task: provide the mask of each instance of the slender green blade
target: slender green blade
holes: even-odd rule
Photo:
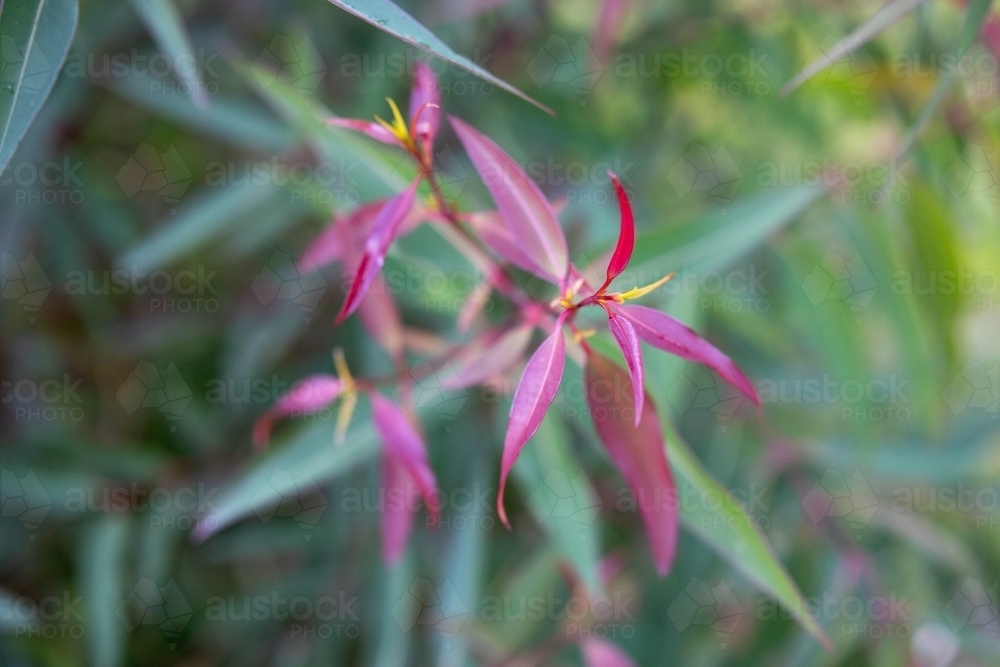
[[[0,173],[5,167],[50,93],[70,47],[76,28],[79,10],[76,0],[26,0],[16,3],[7,3],[0,18]]]
[[[458,54],[420,23],[390,0],[329,0],[335,5],[375,26],[391,35],[463,69],[527,101],[549,114],[554,114],[550,109],[508,83],[491,74],[465,57]]]
[[[171,0],[132,0],[132,5],[159,48],[173,63],[172,69],[180,78],[193,102],[201,108],[207,107],[209,102],[205,86],[197,66],[198,61],[179,12]]]

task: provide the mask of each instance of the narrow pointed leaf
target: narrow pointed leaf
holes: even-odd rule
[[[410,421],[409,417],[394,403],[380,394],[372,393],[370,397],[372,402],[372,412],[375,427],[384,446],[385,455],[402,465],[408,475],[419,491],[431,515],[432,522],[436,525],[439,515],[440,509],[437,499],[437,482],[429,463],[423,438]]]
[[[446,374],[440,374],[441,387],[455,390],[471,387],[502,374],[514,366],[521,358],[531,338],[534,327],[529,325],[522,325],[500,334],[490,331],[476,339],[458,355]]]
[[[641,347],[638,336],[634,327],[627,319],[609,312],[609,326],[622,352],[629,370],[634,396],[634,415],[635,425],[638,426],[642,415],[644,397],[643,366],[641,351]]]
[[[619,204],[620,212],[620,232],[617,244],[608,265],[605,287],[626,268],[633,252],[635,237],[635,230],[634,217],[631,204],[617,176],[608,172],[615,189]]]
[[[267,444],[274,422],[283,417],[312,412],[327,406],[337,399],[342,390],[342,384],[338,378],[330,375],[314,375],[297,382],[288,393],[279,398],[276,404],[263,415],[254,426],[253,435],[254,448],[259,449],[264,448]]]
[[[591,353],[588,357],[585,372],[585,384],[588,404],[595,429],[614,463],[632,490],[641,517],[645,526],[657,571],[662,577],[670,570],[675,554],[679,521],[675,482],[666,458],[662,428],[652,401],[647,395],[644,401],[643,412],[638,427],[631,417],[630,399],[632,392],[631,381],[627,373],[611,360],[596,353]]]
[[[406,190],[389,200],[382,208],[374,222],[372,230],[365,244],[361,259],[346,298],[335,320],[335,324],[339,323],[354,312],[375,279],[384,263],[386,254],[399,229],[401,221],[411,211],[419,178]]]
[[[552,333],[539,347],[529,360],[513,397],[501,463],[501,472],[497,500],[497,512],[505,526],[510,527],[503,504],[503,494],[508,475],[522,449],[538,428],[560,385],[565,363],[565,343],[562,327],[563,317],[559,318]]]
[[[332,117],[325,120],[328,126],[336,127],[353,130],[364,134],[369,137],[389,145],[400,146],[400,141],[394,134],[377,122],[364,120],[347,118]]]
[[[195,105],[201,108],[207,107],[209,102],[205,86],[198,68],[198,60],[181,16],[172,0],[132,0],[132,5],[139,17],[161,52],[169,58],[174,65],[173,69],[177,74],[181,83],[187,86],[191,98]]]
[[[669,457],[682,497],[705,499],[701,502],[681,503],[681,516],[685,527],[696,535],[760,590],[774,597],[804,629],[825,646],[833,646],[795,582],[776,555],[754,519],[740,502],[704,468],[690,449],[673,430],[668,421],[667,428]]]
[[[635,667],[634,661],[621,649],[616,645],[606,640],[593,637],[586,637],[580,642],[580,646],[584,661],[585,667]]]
[[[508,83],[491,74],[467,58],[458,54],[420,23],[390,0],[330,0],[331,3],[371,24],[378,29],[471,73],[480,78],[525,100],[551,115],[551,110]]]
[[[3,38],[3,55],[6,87],[0,90],[0,173],[2,173],[50,93],[71,45],[76,28],[79,10],[77,0],[23,0],[0,3],[0,34]]]
[[[432,146],[440,125],[441,105],[439,81],[430,66],[426,62],[419,61],[415,64],[413,88],[409,103],[409,116],[413,134],[423,140],[428,146]]]
[[[780,95],[786,96],[818,72],[844,58],[857,49],[897,22],[906,15],[924,4],[928,0],[889,0],[882,8],[863,24],[837,43],[820,57],[810,63],[784,86],[780,89]]]
[[[565,237],[550,203],[538,187],[512,158],[495,143],[464,122],[454,117],[448,117],[494,201],[503,221],[518,245],[527,254],[557,282],[565,277],[568,264],[568,251]]]
[[[630,321],[641,338],[653,346],[688,360],[704,364],[718,373],[721,377],[739,390],[759,408],[760,400],[753,384],[731,359],[684,324],[664,313],[648,307],[632,305],[623,305],[613,310]]]

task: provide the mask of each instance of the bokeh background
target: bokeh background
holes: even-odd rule
[[[458,395],[442,391],[432,375],[418,384],[417,401],[445,504],[442,526],[426,531],[423,512],[404,563],[388,571],[379,560],[377,443],[362,405],[342,446],[332,444],[333,411],[283,425],[266,455],[250,450],[251,425],[297,378],[332,369],[331,350],[342,346],[356,376],[376,377],[391,370],[385,354],[355,320],[330,327],[344,295],[340,266],[300,276],[293,261],[333,214],[397,191],[412,171],[398,152],[321,126],[329,113],[364,118],[388,113],[384,97],[407,100],[411,63],[427,55],[321,0],[175,3],[194,58],[180,57],[151,36],[166,3],[82,0],[75,37],[53,90],[0,178],[2,516],[0,520],[0,662],[5,665],[580,665],[576,639],[590,635],[613,641],[639,665],[1000,665],[997,613],[1000,320],[1000,117],[996,7],[963,58],[953,58],[968,16],[962,3],[932,0],[784,97],[781,86],[877,11],[862,2],[502,0],[402,2],[403,6],[458,52],[555,110],[555,116],[436,58],[446,108],[496,139],[552,198],[566,198],[562,222],[579,262],[606,251],[617,234],[617,211],[605,172],[616,170],[634,200],[640,236],[625,283],[645,284],[673,269],[678,277],[647,300],[681,318],[734,357],[755,381],[764,403],[762,415],[705,370],[649,350],[647,381],[668,431],[685,527],[672,573],[657,579],[633,501],[591,431],[572,367],[549,417],[518,463],[507,502],[515,530],[500,527],[492,507],[512,379]],[[434,231],[421,228],[389,253],[414,367],[456,335],[452,324],[476,285],[476,275]],[[491,202],[450,129],[444,128],[436,157],[449,193],[467,211]],[[24,48],[9,16],[38,2],[6,0],[0,25],[4,106],[10,104]],[[596,583],[601,604],[566,608],[573,576]],[[815,619],[833,644],[826,649],[796,616]],[[510,309],[497,297],[486,308],[500,322]],[[203,543],[191,537],[198,524],[220,529]]]

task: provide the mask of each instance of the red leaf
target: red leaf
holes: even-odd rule
[[[634,326],[639,336],[653,346],[689,360],[704,364],[714,370],[725,380],[742,392],[759,410],[760,400],[753,384],[731,359],[700,336],[687,326],[666,314],[648,307],[633,305],[621,305],[613,308],[616,312],[629,320]]]
[[[393,402],[377,393],[371,393],[374,425],[384,446],[382,460],[388,459],[389,476],[382,482],[388,494],[390,484],[398,496],[401,486],[406,499],[410,498],[406,485],[414,483],[431,515],[431,524],[436,524],[439,518],[440,509],[435,476],[429,464],[423,439],[404,412]],[[401,554],[400,541],[404,547],[410,524],[400,520],[399,516],[383,516],[382,531],[390,531],[390,535],[383,534],[383,554],[388,562],[395,562],[390,559]],[[409,512],[416,508],[408,501],[403,509]],[[383,473],[387,469],[384,462]]]
[[[580,641],[580,646],[583,656],[585,667],[635,667],[635,663],[631,659],[624,651],[611,642],[593,637],[587,637]]]
[[[644,394],[643,365],[641,347],[636,331],[632,324],[625,318],[617,315],[609,310],[609,326],[622,352],[629,370],[634,396],[635,425],[638,426],[642,415]]]
[[[565,237],[550,203],[538,187],[512,158],[490,139],[456,117],[448,117],[456,132],[490,193],[505,224],[521,249],[533,259],[548,275],[549,279],[561,283],[566,275],[568,264],[568,251]]]
[[[342,389],[342,384],[336,377],[329,375],[314,375],[297,382],[288,393],[279,398],[276,404],[267,411],[256,423],[253,430],[254,449],[262,449],[267,445],[274,422],[282,417],[315,411],[328,405],[337,399]]]
[[[626,267],[633,253],[635,237],[634,215],[626,193],[616,175],[611,172],[607,172],[615,188],[619,203],[620,213],[620,235],[615,249],[608,266],[606,279],[600,291],[604,290]]]
[[[501,471],[497,502],[497,511],[501,520],[509,530],[510,526],[503,504],[503,495],[508,475],[523,447],[537,430],[560,385],[565,364],[565,340],[562,330],[563,314],[557,321],[555,328],[548,338],[542,343],[529,360],[513,397],[501,463]]]
[[[411,210],[419,180],[417,178],[407,189],[386,202],[374,222],[372,230],[366,241],[360,262],[347,296],[333,324],[339,324],[356,309],[378,274],[384,262],[389,247],[396,236],[402,221]]]
[[[591,353],[588,357],[585,372],[587,399],[595,429],[614,463],[635,495],[636,503],[645,526],[657,571],[662,577],[669,571],[674,557],[678,530],[678,511],[675,485],[666,457],[661,426],[652,400],[646,395],[639,425],[631,418],[632,407],[629,400],[633,392],[631,381],[627,373],[612,361],[596,353]]]
[[[447,389],[456,390],[471,387],[502,374],[514,366],[521,358],[530,340],[534,327],[530,325],[523,325],[504,332],[488,331],[468,345],[457,355],[450,368],[439,374],[441,386]]]
[[[384,562],[390,566],[398,563],[406,549],[412,529],[419,492],[407,470],[400,462],[384,453],[381,458],[381,482],[384,501],[380,517],[380,531],[382,539],[381,551]]]
[[[412,134],[423,141],[426,146],[432,146],[440,124],[440,89],[438,79],[429,65],[422,61],[416,61],[415,66],[413,87],[409,103],[409,115]]]

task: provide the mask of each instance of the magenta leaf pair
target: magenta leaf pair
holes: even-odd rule
[[[549,335],[529,359],[513,397],[501,462],[496,512],[506,527],[511,527],[502,501],[507,478],[523,447],[535,433],[557,393],[562,378],[566,354],[564,326],[571,327],[578,309],[597,304],[607,312],[609,329],[622,351],[628,370],[627,374],[611,361],[591,351],[585,342],[587,398],[596,432],[637,499],[658,571],[662,576],[670,569],[676,547],[678,518],[673,477],[667,462],[662,431],[656,410],[645,391],[641,341],[693,361],[706,364],[760,406],[753,385],[728,357],[673,318],[647,307],[621,305],[653,291],[671,276],[647,286],[616,293],[607,290],[628,265],[635,245],[635,218],[628,197],[616,175],[608,173],[618,198],[621,219],[619,239],[609,261],[604,283],[596,290],[588,286],[578,270],[569,263],[566,241],[550,203],[519,166],[497,145],[460,120],[450,119],[495,202],[503,230],[487,212],[467,219],[500,257],[557,285],[562,296],[556,301],[561,310]],[[621,388],[626,386],[631,401],[623,402]],[[601,392],[606,385],[613,390]]]
[[[420,498],[428,509],[430,526],[437,525],[440,515],[440,505],[436,479],[428,460],[424,440],[407,415],[395,403],[376,392],[369,392],[375,428],[383,444],[381,459],[382,482],[380,510],[383,560],[390,565],[397,563],[406,549]],[[257,449],[266,448],[273,424],[279,418],[306,414],[329,406],[343,393],[355,390],[347,388],[348,383],[330,375],[316,375],[299,382],[266,413],[258,421],[254,428],[254,442]]]

